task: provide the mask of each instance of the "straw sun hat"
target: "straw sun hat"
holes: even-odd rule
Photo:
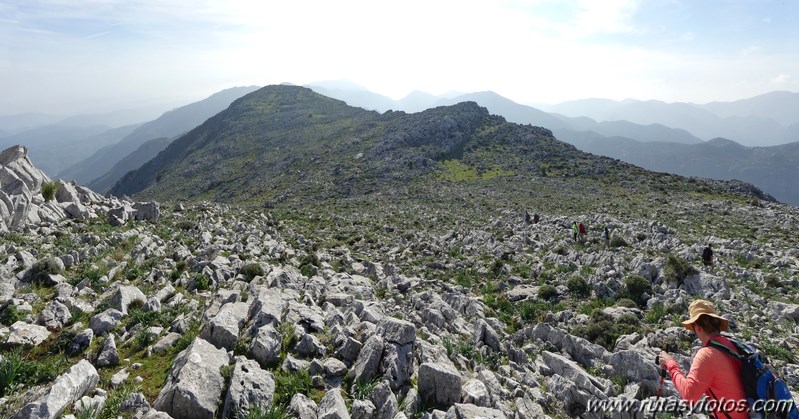
[[[721,320],[720,330],[724,331],[728,330],[729,324],[729,320],[723,317],[718,314],[713,303],[705,300],[694,300],[689,307],[689,320],[682,322],[683,325],[686,329],[693,330],[693,325],[701,315],[707,315]]]

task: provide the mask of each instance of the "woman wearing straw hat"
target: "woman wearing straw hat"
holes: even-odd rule
[[[683,322],[684,327],[694,332],[702,345],[693,360],[689,374],[685,376],[676,361],[664,350],[660,355],[660,366],[668,372],[675,387],[684,400],[691,403],[697,402],[704,396],[708,396],[708,404],[716,418],[734,419],[741,418],[749,418],[748,405],[741,377],[741,363],[721,351],[708,347],[709,341],[714,340],[736,351],[735,346],[725,337],[719,333],[728,329],[729,321],[718,314],[713,304],[705,300],[695,300],[689,306],[689,320]]]

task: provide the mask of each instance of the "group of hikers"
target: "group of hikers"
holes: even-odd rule
[[[587,228],[582,222],[572,221],[572,236],[574,242],[585,242],[587,235]],[[707,244],[701,255],[704,266],[713,266],[714,263],[713,258],[713,252],[711,244]],[[604,226],[603,233],[603,240],[606,247],[610,247],[610,231],[608,226]],[[539,221],[538,214],[535,214],[536,219],[536,223]]]
[[[572,224],[573,240],[575,242],[585,242],[587,235],[587,229],[585,225],[581,222],[574,221]],[[608,227],[604,225],[603,236],[603,240],[606,247],[610,247],[610,231]]]

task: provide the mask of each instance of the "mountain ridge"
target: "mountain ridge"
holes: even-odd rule
[[[382,114],[357,108],[300,87],[268,86],[234,101],[230,107],[178,139],[141,168],[125,175],[111,190],[111,194],[140,196],[152,199],[207,199],[221,201],[272,202],[286,200],[320,200],[334,196],[343,197],[405,187],[410,182],[437,183],[436,173],[458,172],[460,166],[446,166],[445,161],[459,162],[481,177],[492,173],[524,183],[527,177],[558,173],[566,177],[604,182],[638,182],[635,176],[644,176],[643,182],[654,182],[653,175],[645,175],[642,170],[615,160],[584,154],[571,145],[554,139],[550,130],[532,126],[513,124],[472,102],[434,108],[419,113],[389,112]]]

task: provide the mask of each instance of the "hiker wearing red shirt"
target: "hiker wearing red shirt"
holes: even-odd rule
[[[676,361],[664,350],[660,355],[660,366],[668,372],[673,383],[682,398],[689,403],[694,403],[707,396],[709,405],[713,407],[713,413],[716,419],[740,419],[749,418],[749,409],[741,377],[741,362],[718,350],[707,346],[712,339],[735,351],[735,346],[719,332],[728,330],[729,321],[717,313],[713,304],[705,300],[695,300],[689,307],[690,319],[683,322],[684,327],[694,332],[703,345],[694,358],[688,376],[684,375]]]

